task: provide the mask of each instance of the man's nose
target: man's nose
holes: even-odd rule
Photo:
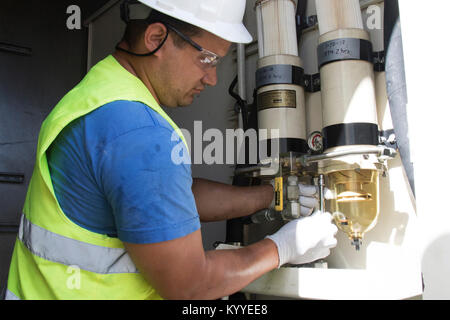
[[[208,68],[205,72],[205,74],[202,80],[203,84],[206,85],[211,86],[215,86],[217,83],[217,72],[216,67],[212,67],[214,68]]]

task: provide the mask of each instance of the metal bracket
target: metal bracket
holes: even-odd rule
[[[316,15],[311,15],[313,16],[308,16],[306,19],[306,20],[305,24],[307,28],[313,27],[317,25],[318,23],[318,16]]]
[[[321,82],[320,73],[318,73],[316,74],[311,75],[305,74],[304,77],[304,86],[306,91],[312,93],[316,92],[321,91]]]
[[[380,140],[380,144],[393,149],[398,150],[398,146],[396,137],[394,129],[389,129],[391,130],[380,131],[379,134]]]
[[[356,147],[348,150],[342,151],[334,151],[316,155],[304,155],[297,158],[297,162],[301,165],[304,166],[321,161],[326,160],[342,157],[350,155],[364,155],[373,154],[379,157],[390,158],[394,158],[397,153],[395,149],[382,145],[375,147],[371,146],[367,147]]]
[[[318,23],[318,19],[317,15],[313,15],[306,17],[302,21],[302,17],[299,15],[296,16],[297,19],[296,24],[297,22],[297,26],[300,31],[313,27],[315,27]]]
[[[374,70],[376,72],[384,72],[385,70],[385,51],[381,51],[379,52],[373,52]]]

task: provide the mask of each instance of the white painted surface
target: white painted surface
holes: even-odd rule
[[[425,286],[423,299],[450,299],[450,208],[448,204],[448,184],[450,176],[448,171],[449,153],[448,145],[450,110],[448,79],[450,71],[450,62],[447,57],[450,47],[447,34],[450,8],[448,1],[434,0],[427,1],[426,7],[410,0],[399,0],[400,7],[406,75],[408,94],[408,114],[409,118],[412,160],[414,164],[417,205],[417,210],[420,226],[420,240],[421,260]],[[424,16],[428,18],[426,24],[418,23]],[[427,15],[424,9],[432,9]]]

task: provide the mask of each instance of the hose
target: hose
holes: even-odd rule
[[[387,91],[393,124],[395,132],[400,155],[412,191],[415,196],[414,173],[414,169],[410,154],[409,133],[407,113],[407,101],[408,103],[403,51],[400,17],[398,0],[385,1],[384,34],[384,45],[386,53],[386,75]]]

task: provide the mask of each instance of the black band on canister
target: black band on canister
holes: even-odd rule
[[[305,154],[308,152],[309,148],[306,140],[302,139],[290,138],[281,138],[277,139],[269,139],[260,141],[260,148],[264,146],[265,150],[260,150],[260,154],[263,153],[267,153],[264,155],[271,157],[277,156],[280,154],[286,154],[292,152],[301,154]],[[272,150],[272,142],[276,147],[276,143],[278,143],[278,154],[271,154],[277,150]]]
[[[304,86],[304,69],[300,67],[291,65],[282,64],[278,65],[270,65],[265,67],[259,68],[256,72],[256,88],[258,89],[264,86],[270,85],[283,84],[292,84],[302,86]]]
[[[342,38],[340,39],[331,40],[323,43],[319,44],[317,51],[318,55],[318,59],[319,69],[325,65],[333,62],[347,60],[361,60],[373,63],[373,52],[372,43],[367,40],[355,38]]]
[[[324,149],[341,146],[356,145],[373,145],[375,146],[379,144],[379,133],[377,124],[369,123],[346,123],[329,126],[324,128],[322,133],[323,137]]]

